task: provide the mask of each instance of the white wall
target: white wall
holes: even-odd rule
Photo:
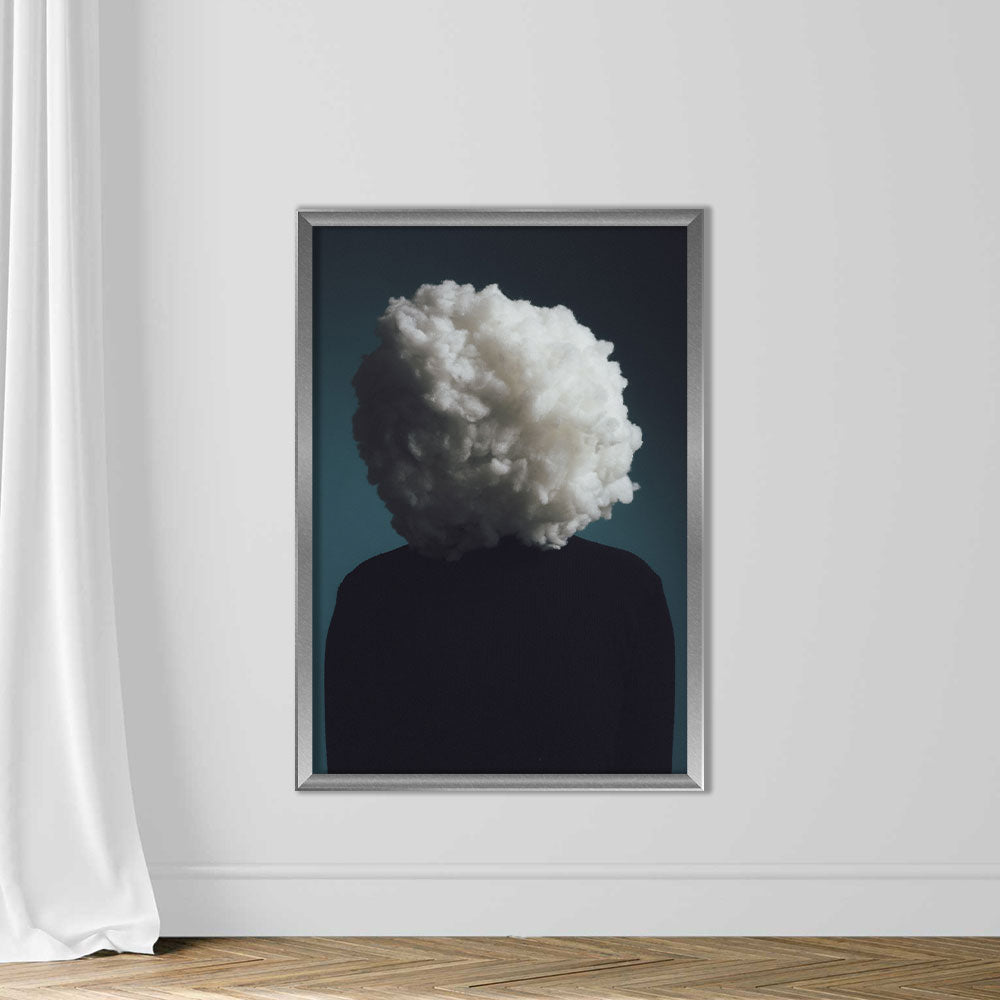
[[[109,410],[115,564],[130,753],[141,828],[168,933],[1000,933],[1000,641],[996,625],[1000,556],[1000,202],[998,4],[971,0],[709,0],[333,2],[325,0],[103,0]],[[293,210],[298,206],[710,206],[709,782],[707,794],[342,794],[293,792]]]

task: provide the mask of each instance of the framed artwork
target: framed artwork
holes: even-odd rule
[[[703,457],[702,317],[704,214],[700,209],[612,210],[308,210],[298,211],[296,383],[296,619],[297,789],[649,789],[698,790],[704,788],[702,596]]]

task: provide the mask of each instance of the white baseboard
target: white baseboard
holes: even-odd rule
[[[1000,865],[990,864],[505,864],[353,864],[179,864],[150,864],[165,936],[294,935],[948,935],[1000,935]]]
[[[614,880],[767,879],[824,880],[828,879],[869,880],[919,879],[978,880],[1000,879],[1000,864],[962,863],[930,864],[889,863],[834,863],[830,864],[784,863],[749,864],[733,863],[673,863],[659,864],[625,863],[238,863],[199,864],[150,863],[150,872],[155,879],[241,880],[257,879],[276,880],[412,880],[416,879],[451,880]]]

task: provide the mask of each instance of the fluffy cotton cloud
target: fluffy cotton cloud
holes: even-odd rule
[[[609,518],[615,502],[630,502],[637,485],[628,477],[633,454],[641,445],[641,430],[629,421],[622,394],[626,384],[617,362],[609,360],[614,344],[597,339],[564,305],[547,308],[507,298],[495,284],[481,290],[449,281],[420,287],[412,298],[393,298],[377,325],[378,348],[364,358],[353,382],[359,401],[353,430],[372,482],[393,516],[393,528],[422,553],[454,559],[470,549],[494,546],[502,536],[513,535],[528,544],[548,549],[561,548],[573,534],[599,518]]]

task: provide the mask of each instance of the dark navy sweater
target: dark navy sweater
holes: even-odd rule
[[[473,551],[452,562],[424,557],[406,545],[368,560],[348,574],[340,586],[325,649],[325,690],[328,767],[329,773],[663,773],[670,772],[674,706],[674,637],[661,580],[637,555],[573,536],[562,550],[543,551],[506,538],[497,548]]]

